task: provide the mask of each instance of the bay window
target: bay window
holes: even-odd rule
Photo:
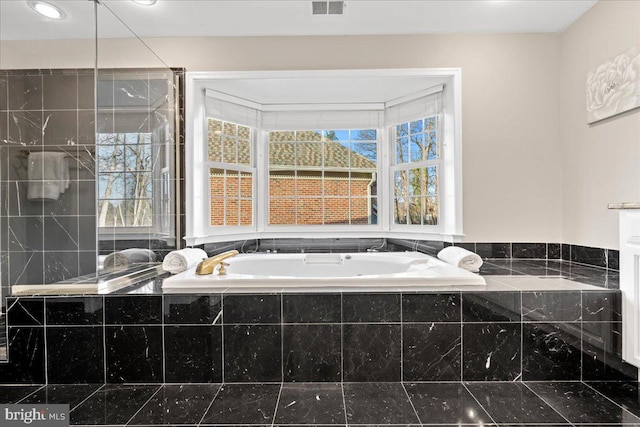
[[[195,211],[188,215],[188,243],[194,244],[232,239],[269,237],[366,237],[377,236],[420,237],[448,234],[459,238],[460,212],[459,173],[452,169],[459,161],[456,157],[452,114],[444,106],[445,100],[455,98],[446,94],[446,85],[441,85],[383,102],[334,103],[263,103],[207,88],[207,82],[195,79],[202,89],[203,101],[195,104],[199,113],[193,115],[193,132],[187,137],[194,154],[189,160],[187,179],[188,198]]]

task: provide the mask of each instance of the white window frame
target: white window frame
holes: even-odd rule
[[[261,172],[261,177],[260,182],[265,183],[263,192],[259,194],[267,194],[266,202],[261,216],[262,228],[266,233],[294,233],[298,234],[303,233],[319,233],[322,235],[332,231],[334,235],[337,231],[341,234],[346,231],[373,232],[371,231],[379,232],[383,230],[379,220],[376,224],[352,224],[303,225],[269,224],[269,200],[268,196],[269,192],[269,176],[268,151],[269,143],[264,144],[263,161],[259,169]],[[380,160],[381,146],[384,145],[385,139],[381,137],[381,129],[376,127],[377,135],[377,159],[378,175],[380,174],[381,168]],[[268,130],[263,130],[263,141],[268,141]],[[378,191],[383,193],[382,183],[378,181]],[[381,205],[380,195],[378,195],[378,206]],[[324,172],[332,168],[322,168]],[[309,129],[298,129],[302,131]],[[354,109],[359,107],[354,105]],[[295,200],[299,200],[296,196]]]
[[[426,118],[436,117],[437,159],[424,160],[413,162],[409,161],[405,163],[398,164],[395,159],[395,145],[397,137],[396,132],[396,125],[392,125],[388,130],[389,138],[389,143],[392,154],[389,167],[390,173],[389,185],[388,189],[390,208],[390,231],[411,232],[417,226],[429,227],[434,232],[442,233],[444,228],[441,218],[443,211],[440,201],[441,194],[445,194],[446,182],[442,179],[443,161],[443,156],[441,155],[442,139],[440,135],[441,128],[442,114],[430,114],[416,117],[408,122],[427,119]],[[438,224],[434,225],[404,224],[399,224],[395,223],[394,206],[395,192],[394,175],[396,171],[407,171],[407,173],[412,169],[428,168],[436,166],[437,174],[437,187],[436,198],[438,201]],[[406,123],[406,122],[396,124],[398,125]]]
[[[235,240],[266,238],[378,237],[388,237],[460,242],[464,235],[462,231],[462,185],[461,68],[439,68],[434,69],[346,70],[312,71],[226,72],[187,72],[186,77],[186,211],[186,240],[189,245]],[[219,79],[270,79],[275,78],[388,77],[440,77],[446,81],[439,124],[440,156],[438,200],[440,212],[438,225],[394,225],[392,205],[393,198],[391,172],[396,163],[392,159],[394,142],[385,127],[378,129],[378,164],[379,170],[378,223],[370,225],[332,225],[304,226],[268,225],[268,196],[263,199],[258,195],[268,195],[268,144],[256,144],[257,131],[252,133],[254,167],[253,193],[254,227],[210,227],[209,211],[209,162],[202,159],[207,159],[207,146],[206,111],[204,99],[208,82]],[[340,108],[353,109],[362,108],[362,104],[347,105],[339,104]],[[292,107],[270,105],[271,112]]]
[[[207,195],[211,194],[211,186],[210,171],[212,168],[238,172],[246,172],[252,174],[252,215],[253,221],[251,225],[241,226],[242,225],[230,226],[212,226],[208,220],[205,227],[207,235],[214,235],[218,233],[223,229],[225,233],[233,235],[238,234],[255,233],[257,229],[257,212],[256,181],[258,178],[258,171],[256,167],[256,135],[260,130],[249,126],[251,130],[250,138],[251,144],[250,164],[237,164],[221,162],[217,162],[208,160],[209,155],[207,142],[203,144],[201,154],[205,168],[203,188],[205,189]],[[208,141],[208,128],[207,123],[209,118],[205,114],[203,134]],[[208,213],[207,217],[210,218],[210,203],[207,203],[206,208]],[[213,117],[209,117],[213,119],[225,122],[225,120]],[[236,125],[244,125],[241,122]],[[239,208],[241,205],[239,198]]]

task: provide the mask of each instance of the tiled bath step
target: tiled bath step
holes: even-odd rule
[[[472,425],[494,426],[529,425],[563,426],[576,425],[640,425],[640,403],[637,383],[525,382],[485,382],[467,383],[452,382],[448,383],[298,383],[147,385],[59,385],[37,386],[0,386],[0,403],[69,403],[71,410],[71,423],[75,425],[180,425],[227,426],[232,425],[263,426],[321,425],[326,426],[391,425],[413,426]]]

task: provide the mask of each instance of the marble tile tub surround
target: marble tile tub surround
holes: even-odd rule
[[[370,425],[409,426],[535,426],[639,425],[638,383],[612,383],[558,382],[509,382],[479,383],[449,382],[424,383],[280,383],[228,384],[62,385],[30,386],[0,386],[0,401],[4,403],[37,404],[67,403],[70,408],[70,424],[75,425],[123,425],[282,426],[303,425],[326,426]]]
[[[558,243],[485,243],[465,242],[463,243],[454,243],[453,245],[462,247],[476,253],[486,260],[497,259],[525,259],[548,260],[561,260],[593,266],[613,271],[619,271],[619,251],[617,250]],[[443,248],[453,244],[446,242],[425,241],[398,239],[388,239],[389,247],[410,248],[434,256]]]
[[[236,249],[243,253],[260,252],[282,252],[289,253],[312,252],[356,252],[379,251],[401,251],[410,250],[422,252],[435,257],[439,251],[453,243],[437,241],[428,241],[387,238],[331,238],[313,239],[293,238],[283,239],[257,239],[242,241],[231,241],[200,246],[211,255],[232,249]],[[466,242],[452,244],[467,249],[476,253],[486,260],[503,260],[507,259],[522,260],[560,260],[597,267],[614,272],[619,271],[619,251],[615,250],[557,243],[482,243]]]
[[[8,303],[9,363],[0,364],[0,383],[172,383],[327,382],[532,381],[564,380],[568,381],[637,380],[637,370],[620,359],[620,291],[587,287],[581,291],[570,281],[513,276],[489,279],[491,291],[436,291],[424,293],[263,294],[145,295],[9,298]],[[552,291],[527,291],[532,280],[548,283]],[[520,292],[499,282],[518,284]]]
[[[611,289],[619,289],[618,251],[571,245],[528,243],[459,243],[460,246],[477,253],[484,258],[484,263],[480,271],[480,275],[527,275],[548,277],[552,276],[563,277],[573,281]],[[304,252],[322,252],[417,251],[433,256],[450,243],[431,241],[415,241],[396,239],[370,238],[363,239],[349,238],[340,238],[326,239],[257,239],[242,241],[234,241],[203,245],[200,247],[211,255],[234,249],[242,253],[265,252],[297,253]],[[606,259],[606,268],[593,263]]]

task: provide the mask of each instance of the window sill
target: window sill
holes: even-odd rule
[[[285,231],[275,231],[255,232],[224,234],[200,236],[186,236],[185,239],[188,246],[194,246],[209,243],[217,243],[234,240],[270,239],[281,238],[335,238],[338,236],[341,238],[393,238],[413,240],[423,240],[444,241],[456,243],[463,241],[464,234],[456,234],[436,232],[379,231],[381,230],[359,231],[343,231],[338,232],[328,231],[323,232]]]

